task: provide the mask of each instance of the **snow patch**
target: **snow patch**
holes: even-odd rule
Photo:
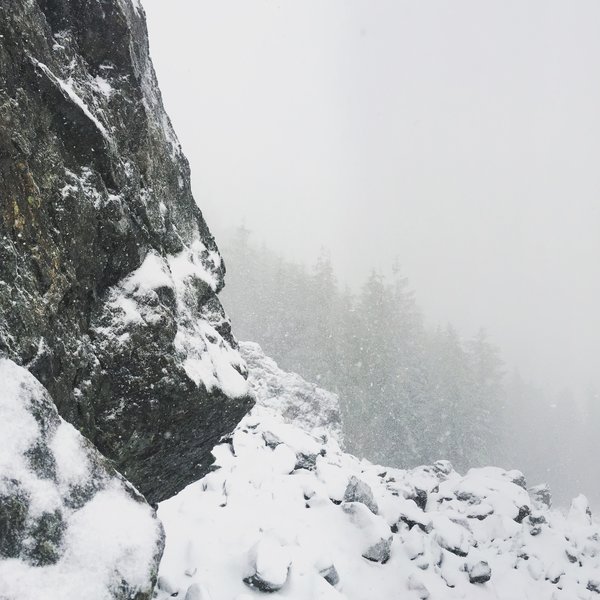
[[[90,477],[90,464],[82,445],[84,441],[81,435],[73,426],[66,422],[62,422],[57,429],[55,434],[48,446],[52,452],[56,465],[57,475],[60,485],[66,488],[77,485],[84,485],[85,481]]]

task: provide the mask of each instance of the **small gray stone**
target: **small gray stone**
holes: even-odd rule
[[[317,455],[315,454],[307,454],[299,452],[297,454],[297,458],[295,466],[295,469],[305,469],[310,471],[314,471],[316,467]]]
[[[527,484],[526,479],[523,473],[517,470],[514,470],[509,472],[511,476],[511,481],[516,485],[526,490],[527,490]]]
[[[378,506],[374,499],[372,491],[369,485],[355,476],[352,476],[349,481],[344,496],[344,502],[358,502],[363,504],[368,507],[371,512],[378,515]]]
[[[481,584],[486,582],[490,580],[492,572],[487,562],[483,561],[478,562],[473,564],[468,567],[468,572],[470,583],[475,584]]]
[[[385,564],[389,559],[391,555],[391,550],[392,536],[386,539],[382,539],[368,548],[362,555],[365,558],[370,561]]]
[[[449,475],[453,470],[453,466],[449,461],[445,460],[437,460],[433,466],[438,475],[444,477]]]
[[[333,564],[328,567],[320,571],[320,574],[330,585],[335,586],[339,583],[340,579],[337,570]]]

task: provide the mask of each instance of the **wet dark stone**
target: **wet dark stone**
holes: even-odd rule
[[[427,505],[428,496],[427,491],[423,490],[424,489],[415,488],[414,493],[410,498],[414,500],[417,505],[421,510],[425,510]]]
[[[596,594],[600,594],[600,580],[589,580],[587,586],[587,590],[596,593]]]
[[[278,591],[282,586],[268,581],[263,579],[259,576],[255,574],[255,575],[250,576],[243,579],[243,582],[250,587],[258,590],[265,593],[272,593]]]

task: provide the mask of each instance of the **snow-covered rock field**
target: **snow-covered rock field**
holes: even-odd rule
[[[600,528],[593,522],[585,497],[576,498],[567,514],[550,508],[550,495],[544,485],[528,490],[522,473],[495,468],[473,469],[461,476],[445,461],[411,470],[385,468],[345,453],[338,442],[339,423],[308,417],[324,413],[305,399],[314,386],[280,371],[272,360],[262,357],[259,346],[242,345],[242,351],[255,357],[249,362],[251,383],[257,397],[257,405],[230,436],[214,449],[216,470],[160,505],[158,513],[166,530],[166,546],[159,573],[157,600],[176,596],[185,600],[246,600],[265,596],[297,600],[491,599],[508,600],[593,600],[600,595]],[[324,411],[331,411],[335,396],[324,393]],[[261,370],[270,372],[270,384],[251,374]],[[297,419],[292,419],[294,399],[298,401]],[[275,385],[279,377],[286,381],[286,387]]]

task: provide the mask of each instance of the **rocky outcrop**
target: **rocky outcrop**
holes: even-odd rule
[[[62,417],[76,426],[153,502],[166,498],[209,471],[211,449],[221,436],[232,429],[251,405],[245,381],[245,369],[216,293],[223,287],[224,266],[214,241],[191,194],[189,168],[164,110],[149,56],[144,14],[138,0],[5,0],[0,5],[0,353],[28,369],[50,392]]]
[[[112,598],[116,600],[145,600],[151,598],[164,538],[161,525],[144,499],[75,428],[60,418],[51,399],[41,384],[25,369],[6,359],[0,359],[0,416],[0,597],[4,600],[38,600],[43,597],[58,600]]]

